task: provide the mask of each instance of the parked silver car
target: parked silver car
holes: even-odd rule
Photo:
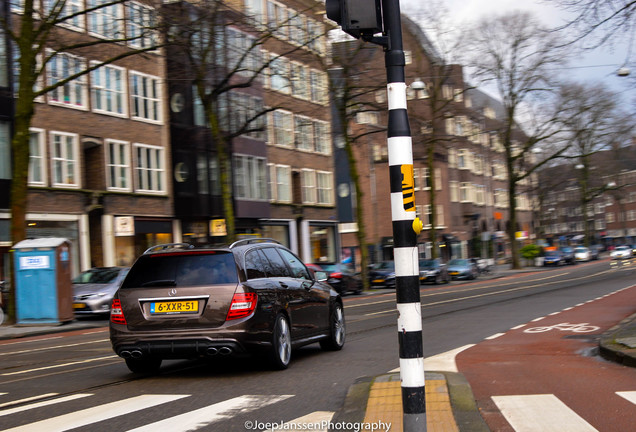
[[[74,313],[78,315],[90,315],[109,314],[112,301],[115,293],[128,272],[129,267],[95,267],[81,273],[72,280],[73,290],[73,305]]]

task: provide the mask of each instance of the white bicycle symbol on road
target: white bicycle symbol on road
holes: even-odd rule
[[[550,326],[535,327],[524,330],[524,333],[537,333],[546,332],[551,330],[570,331],[577,333],[581,333],[592,332],[600,330],[600,327],[594,326],[587,323],[574,324],[566,323],[562,323]]]

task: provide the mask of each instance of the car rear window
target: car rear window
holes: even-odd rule
[[[210,252],[198,253],[159,254],[140,257],[133,266],[122,285],[122,289],[137,287],[148,287],[167,286],[172,287],[193,286],[238,283],[237,269],[232,252]]]
[[[72,280],[72,284],[106,284],[111,282],[115,280],[119,274],[119,272],[122,270],[118,268],[94,268],[81,273]]]

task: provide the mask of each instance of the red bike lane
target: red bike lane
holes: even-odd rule
[[[598,344],[598,337],[620,321],[636,312],[636,285],[594,300],[537,319],[486,340],[458,354],[455,360],[459,371],[469,382],[482,416],[492,431],[584,431],[627,431],[636,429],[636,369],[607,361],[594,354]]]

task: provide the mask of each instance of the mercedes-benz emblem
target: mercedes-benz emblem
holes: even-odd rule
[[[170,297],[171,296],[175,296],[177,293],[177,292],[176,288],[172,288],[169,292]]]

